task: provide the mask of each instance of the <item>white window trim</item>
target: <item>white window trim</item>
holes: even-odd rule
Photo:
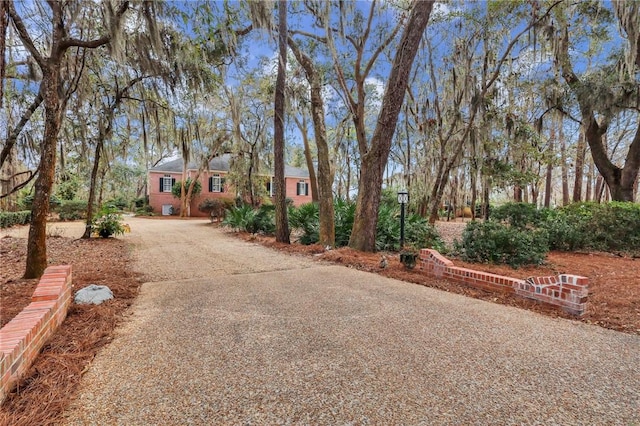
[[[172,176],[170,175],[165,174],[163,177],[163,187],[162,192],[166,192],[171,193],[172,191]]]
[[[212,178],[211,192],[214,193],[218,193],[222,192],[221,179],[221,178],[220,174],[214,174],[210,177]]]

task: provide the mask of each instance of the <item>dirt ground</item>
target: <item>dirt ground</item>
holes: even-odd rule
[[[116,301],[105,305],[85,307],[72,305],[67,318],[60,330],[44,348],[31,370],[0,408],[0,425],[47,425],[59,424],[63,410],[73,398],[79,382],[98,349],[110,341],[116,326],[127,314],[127,309],[136,297],[143,278],[134,272],[131,244],[122,239],[101,239],[79,240],[66,232],[49,232],[48,249],[50,264],[73,264],[75,288],[81,288],[90,283],[109,285],[116,295]],[[557,274],[563,272],[587,276],[590,280],[589,301],[587,312],[579,321],[633,334],[640,334],[640,259],[625,258],[599,253],[550,253],[544,266],[513,270],[505,266],[485,265],[467,265],[453,258],[456,264],[501,274],[522,277]],[[244,234],[238,234],[239,238],[271,247],[278,250],[338,263],[390,277],[498,303],[519,307],[555,317],[575,318],[559,310],[514,296],[489,293],[445,281],[428,278],[416,270],[408,270],[399,262],[397,254],[381,253],[362,253],[346,248],[328,251],[317,245],[308,246],[279,244],[269,237]],[[25,267],[26,251],[26,227],[15,231],[0,233],[0,325],[4,325],[28,303],[37,281],[20,279]],[[461,233],[465,223],[452,222],[437,225],[448,244]],[[382,255],[387,259],[386,269],[380,266]]]

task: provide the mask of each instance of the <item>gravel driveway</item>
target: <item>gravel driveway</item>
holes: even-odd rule
[[[464,297],[355,270],[280,253],[230,237],[205,221],[130,219],[132,233],[125,236],[132,246],[137,266],[149,282],[144,284],[130,319],[119,330],[113,342],[99,353],[83,380],[80,396],[67,414],[68,425],[117,425],[318,424],[326,425],[411,424],[559,424],[563,425],[640,424],[640,337]]]

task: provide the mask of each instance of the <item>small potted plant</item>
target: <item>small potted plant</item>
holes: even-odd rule
[[[400,260],[403,265],[408,269],[413,269],[417,263],[418,252],[415,248],[411,247],[404,247],[400,253]]]
[[[103,238],[108,238],[113,235],[119,235],[124,234],[124,228],[121,222],[123,217],[114,210],[115,209],[106,208],[99,213],[93,224],[94,230],[97,231],[98,235]]]

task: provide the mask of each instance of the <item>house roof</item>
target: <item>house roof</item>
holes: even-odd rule
[[[223,154],[212,159],[209,163],[209,170],[214,171],[229,172],[230,166],[231,154]],[[152,172],[183,172],[183,162],[182,158],[167,162],[149,169]],[[308,170],[295,167],[289,165],[285,165],[285,177],[293,177],[308,178],[309,174]],[[187,166],[187,170],[197,170],[198,168],[196,164],[191,161]]]

